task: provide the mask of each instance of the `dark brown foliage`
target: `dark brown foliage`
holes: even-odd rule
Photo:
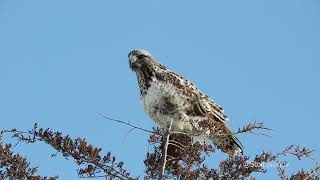
[[[267,173],[268,171],[267,167],[272,167],[277,168],[280,179],[287,180],[292,179],[296,180],[319,179],[320,166],[318,166],[310,172],[302,170],[293,175],[289,178],[286,174],[285,168],[287,167],[287,162],[281,160],[284,156],[291,155],[295,156],[297,159],[310,158],[312,151],[307,148],[298,146],[291,145],[285,148],[282,152],[278,153],[264,152],[252,158],[248,156],[244,155],[233,157],[220,162],[219,167],[212,169],[207,167],[205,163],[205,158],[215,152],[215,148],[207,144],[191,143],[191,139],[187,136],[182,134],[172,134],[170,138],[165,175],[166,179],[217,179],[227,180],[232,179],[255,179],[252,173]],[[158,179],[161,175],[159,170],[162,165],[162,150],[164,145],[163,136],[164,131],[160,129],[155,129],[155,133],[150,135],[149,143],[153,145],[153,149],[152,152],[148,152],[144,162],[146,166],[146,175],[145,179]],[[271,130],[263,127],[263,124],[259,123],[251,123],[238,131],[238,133],[247,133],[262,134],[256,131],[261,129],[266,130]]]
[[[54,180],[58,178],[56,177],[51,177],[35,175],[37,174],[38,167],[31,167],[29,162],[25,158],[18,154],[14,154],[12,151],[13,147],[12,144],[3,144],[2,141],[2,135],[0,135],[0,179],[19,179],[40,180]]]
[[[167,173],[165,177],[168,178],[180,177],[180,179],[197,179],[197,177],[210,177],[207,175],[216,174],[210,171],[203,163],[205,159],[205,155],[215,151],[211,145],[201,145],[197,143],[192,144],[191,138],[189,136],[182,134],[174,134],[170,136],[170,139],[168,149],[167,163],[166,165]],[[155,129],[155,134],[150,135],[149,143],[153,145],[154,149],[153,153],[148,153],[144,162],[147,168],[146,171],[147,177],[146,175],[145,179],[158,179],[160,175],[160,169],[162,165],[162,150],[164,146],[163,136],[158,134],[163,134],[163,130],[159,129]]]
[[[135,179],[130,177],[129,178],[130,174],[123,168],[124,162],[117,162],[115,157],[109,152],[104,155],[101,155],[101,149],[88,144],[84,138],[77,138],[73,140],[68,135],[64,136],[59,132],[54,132],[49,129],[38,128],[36,123],[34,128],[26,132],[18,131],[14,129],[7,131],[2,131],[1,134],[6,133],[11,133],[13,138],[19,142],[26,143],[35,143],[40,141],[50,145],[56,150],[62,154],[66,158],[72,158],[76,163],[79,167],[78,172],[79,177],[99,177],[103,176],[109,179]],[[9,165],[15,168],[19,167],[21,162],[17,163],[13,161],[8,161]],[[34,169],[31,169],[30,172],[34,172]]]
[[[221,161],[217,168],[209,168],[206,164],[206,158],[213,155],[216,149],[209,144],[193,143],[190,137],[182,133],[171,134],[168,143],[164,141],[166,132],[162,129],[156,128],[151,131],[140,129],[150,133],[149,144],[153,147],[152,151],[148,152],[144,161],[146,168],[146,174],[144,179],[179,179],[183,180],[206,179],[224,180],[235,179],[256,179],[253,173],[268,173],[268,166],[272,165],[277,169],[279,178],[283,180],[319,180],[320,165],[309,171],[301,170],[290,176],[286,174],[287,162],[282,160],[288,155],[292,155],[296,157],[300,160],[304,158],[311,158],[312,151],[307,148],[291,145],[287,147],[280,153],[263,152],[253,157],[241,155]],[[73,159],[78,166],[78,175],[81,177],[90,177],[95,178],[102,177],[108,179],[139,179],[131,177],[123,167],[123,162],[118,162],[114,156],[109,152],[103,155],[101,153],[101,149],[88,144],[84,138],[71,139],[68,135],[63,135],[59,132],[53,132],[53,130],[38,128],[36,124],[32,130],[24,132],[16,129],[1,131],[1,135],[8,132],[19,143],[30,143],[43,142],[51,146],[66,158]],[[3,144],[1,141],[2,136],[0,136],[0,179],[57,179],[57,177],[36,176],[37,167],[31,167],[29,162],[23,157],[13,153],[11,144]],[[238,133],[245,133],[262,134],[256,130],[270,130],[259,123],[252,123],[239,130]],[[164,162],[163,151],[165,145],[167,148],[167,156]],[[165,168],[164,174],[161,173],[164,166]],[[136,126],[126,124],[132,127]]]
[[[263,123],[257,122],[253,122],[255,123],[249,123],[249,124],[244,126],[244,127],[238,129],[238,130],[235,134],[245,133],[249,133],[257,135],[263,135],[268,136],[268,135],[262,132],[261,131],[261,130],[265,130],[269,131],[272,130],[272,129],[264,127]]]
[[[304,170],[303,169],[299,171],[295,174],[291,176],[290,180],[302,180],[300,179],[309,180],[319,180],[319,177],[320,165],[317,165],[316,167],[309,172],[308,172]]]

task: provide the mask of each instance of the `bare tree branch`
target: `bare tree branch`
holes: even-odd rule
[[[134,129],[138,129],[150,133],[148,143],[153,147],[151,151],[147,153],[146,158],[144,162],[146,167],[146,175],[143,179],[173,179],[190,180],[197,179],[201,180],[210,179],[220,180],[235,179],[239,180],[250,179],[256,179],[252,173],[270,173],[267,165],[273,165],[278,171],[278,176],[283,180],[319,180],[320,167],[318,163],[315,168],[308,171],[303,169],[290,176],[287,175],[287,162],[283,160],[289,155],[295,156],[299,160],[306,158],[311,160],[313,151],[307,148],[293,145],[287,147],[279,153],[265,152],[252,157],[244,155],[239,155],[235,157],[226,159],[221,161],[218,167],[212,168],[207,167],[205,159],[216,151],[216,147],[209,144],[201,144],[197,142],[193,142],[191,137],[184,133],[176,132],[171,132],[172,120],[167,131],[160,128],[153,128],[152,131],[141,128],[122,121],[109,118],[108,119],[131,127],[130,133]],[[0,179],[7,177],[15,179],[19,178],[17,174],[11,173],[16,171],[8,171],[12,166],[15,169],[25,169],[22,174],[22,177],[34,177],[41,180],[49,177],[43,177],[32,174],[36,172],[37,168],[32,168],[25,159],[21,161],[21,156],[17,160],[9,159],[19,157],[12,154],[13,145],[2,145],[1,140],[3,134],[10,134],[12,138],[16,139],[18,143],[30,143],[43,142],[50,145],[58,152],[55,153],[61,153],[64,157],[73,159],[79,167],[78,174],[81,178],[99,178],[129,180],[139,179],[131,177],[123,167],[124,162],[118,162],[114,156],[109,152],[101,156],[101,149],[88,144],[84,138],[71,139],[68,135],[63,135],[59,132],[54,132],[49,129],[38,128],[36,124],[34,128],[28,131],[21,131],[14,129],[1,131],[0,140]],[[265,128],[262,123],[252,123],[237,131],[239,133],[262,134],[259,132],[255,130],[270,130],[269,128]]]
[[[314,151],[315,150],[310,150],[309,148],[305,147],[301,147],[298,145],[292,145],[288,146],[281,152],[275,155],[280,156],[286,156],[290,154],[295,156],[296,157],[300,160],[304,157],[311,159],[314,159],[311,156]]]
[[[129,126],[133,128],[133,129],[131,130],[136,129],[150,133],[154,133],[156,132],[152,131],[136,126],[129,123],[121,120],[108,117],[105,116],[100,113],[97,114],[100,115],[102,118],[112,121],[122,124]]]
[[[172,118],[168,127],[168,130],[165,132],[164,141],[165,139],[164,144],[163,150],[162,157],[161,172],[159,177],[158,180],[162,180],[165,173],[166,166],[167,162],[167,158],[169,142],[171,133],[171,129],[173,120]]]
[[[239,130],[235,133],[233,134],[248,133],[249,133],[257,135],[262,135],[270,137],[270,136],[264,133],[260,132],[256,132],[256,131],[263,130],[271,131],[272,129],[264,127],[264,124],[263,123],[255,122],[253,123],[249,123],[249,124],[244,126],[244,127],[237,129]]]
[[[0,179],[24,179],[45,180],[54,180],[58,178],[57,176],[53,177],[42,176],[36,175],[38,168],[36,167],[31,167],[30,163],[28,162],[26,158],[18,154],[14,154],[12,150],[13,148],[12,144],[3,144],[2,141],[2,136],[3,132],[1,132],[0,137]]]
[[[109,152],[104,155],[100,155],[102,148],[97,148],[87,143],[85,139],[81,138],[71,139],[68,135],[64,136],[59,132],[54,132],[49,129],[38,129],[37,124],[35,124],[32,130],[26,131],[19,131],[15,129],[2,131],[2,133],[10,133],[14,139],[20,142],[27,143],[46,142],[44,143],[48,144],[67,158],[72,158],[76,162],[79,167],[78,174],[81,177],[104,176],[110,179],[117,178],[123,180],[133,180],[137,178],[130,177],[130,174],[126,172],[123,168],[123,162],[116,162],[116,158]],[[104,175],[98,175],[102,173]]]

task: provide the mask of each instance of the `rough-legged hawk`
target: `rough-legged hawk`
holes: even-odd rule
[[[141,100],[145,111],[163,128],[168,128],[172,119],[172,131],[185,133],[200,141],[212,140],[215,145],[224,152],[232,156],[234,156],[243,150],[241,143],[233,134],[225,122],[228,118],[221,107],[218,105],[189,81],[185,79],[181,76],[171,71],[161,64],[148,52],[144,50],[133,50],[128,54],[130,68],[136,73],[138,82],[140,89]]]

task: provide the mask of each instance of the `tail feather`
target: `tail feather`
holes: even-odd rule
[[[236,137],[225,123],[220,121],[218,121],[215,123],[214,132],[212,133],[210,133],[210,138],[214,143],[217,147],[230,156],[233,157],[240,153],[243,153],[243,146],[237,137]]]
[[[212,139],[214,143],[215,144],[216,144],[218,148],[222,150],[223,152],[228,154],[229,156],[233,157],[240,153],[243,153],[243,147],[239,140],[232,134],[227,134],[229,135],[221,136],[223,135],[218,135],[219,137],[216,136],[213,138]]]
[[[233,157],[240,153],[243,153],[243,146],[236,136],[232,135],[231,147],[229,151],[227,153],[231,156]]]

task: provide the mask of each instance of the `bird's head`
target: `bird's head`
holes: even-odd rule
[[[148,51],[141,49],[134,49],[128,54],[129,62],[129,63],[131,70],[136,71],[141,70],[141,68],[143,68],[152,64],[154,64],[155,61],[152,55]]]

